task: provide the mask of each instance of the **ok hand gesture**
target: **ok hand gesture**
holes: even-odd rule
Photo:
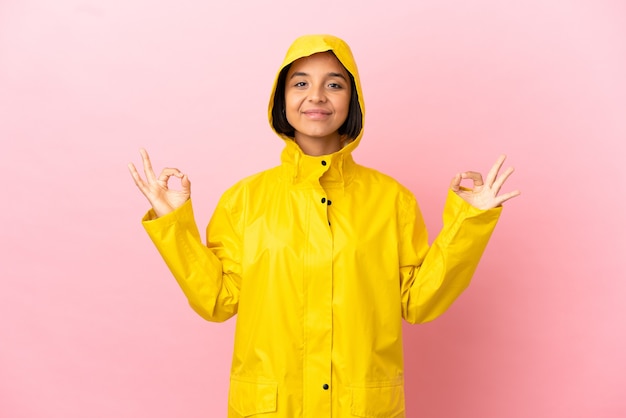
[[[453,178],[450,186],[453,191],[471,205],[479,209],[490,209],[501,205],[506,201],[519,195],[521,192],[517,190],[500,195],[497,195],[504,183],[514,170],[512,167],[507,168],[502,174],[498,176],[499,171],[506,158],[506,155],[501,155],[488,174],[484,182],[481,173],[470,171],[459,173]],[[461,186],[462,179],[469,179],[473,181],[473,188],[466,188]]]
[[[152,206],[157,216],[160,217],[169,213],[181,206],[190,198],[190,182],[186,174],[181,173],[177,168],[164,168],[158,178],[155,175],[147,151],[141,148],[140,152],[142,157],[146,182],[142,179],[134,165],[129,162],[128,167],[136,185],[148,200]],[[168,187],[169,178],[173,176],[179,178],[181,185],[181,190],[173,190]]]

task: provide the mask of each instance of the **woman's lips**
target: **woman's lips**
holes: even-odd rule
[[[332,113],[330,111],[322,109],[310,109],[305,111],[304,110],[303,114],[310,119],[319,120],[328,118]]]

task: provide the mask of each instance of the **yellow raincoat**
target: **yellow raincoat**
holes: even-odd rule
[[[336,418],[360,417],[383,418],[404,417],[402,318],[411,323],[430,321],[443,313],[468,285],[502,209],[483,211],[472,207],[451,191],[444,209],[444,227],[430,248],[424,223],[413,195],[395,180],[374,170],[356,164],[351,155],[362,135],[333,155],[306,156],[291,138],[281,135],[286,144],[281,156],[281,165],[240,181],[223,195],[207,228],[207,245],[203,245],[194,220],[191,201],[159,219],[151,210],[142,222],[196,312],[209,321],[224,321],[238,314],[232,364],[227,417]],[[281,69],[296,59],[331,49],[355,80],[361,108],[365,114],[357,67],[348,46],[338,38],[326,35],[301,37],[290,47]],[[269,112],[271,120],[272,95]]]

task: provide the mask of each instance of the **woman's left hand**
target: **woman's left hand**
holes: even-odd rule
[[[498,175],[500,169],[506,158],[506,155],[501,155],[489,172],[484,182],[481,173],[470,171],[459,173],[452,179],[450,188],[458,195],[471,205],[479,209],[491,209],[499,206],[506,201],[515,197],[522,193],[518,190],[499,195],[498,194],[501,188],[507,179],[515,170],[511,167],[507,168],[502,174]],[[473,188],[468,188],[461,186],[462,179],[469,179],[473,181]]]

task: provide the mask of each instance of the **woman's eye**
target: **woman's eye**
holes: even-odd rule
[[[306,86],[306,82],[298,82],[293,86],[298,87],[302,87]]]
[[[335,89],[340,89],[343,87],[340,84],[336,83],[330,83],[329,86],[330,88]]]

